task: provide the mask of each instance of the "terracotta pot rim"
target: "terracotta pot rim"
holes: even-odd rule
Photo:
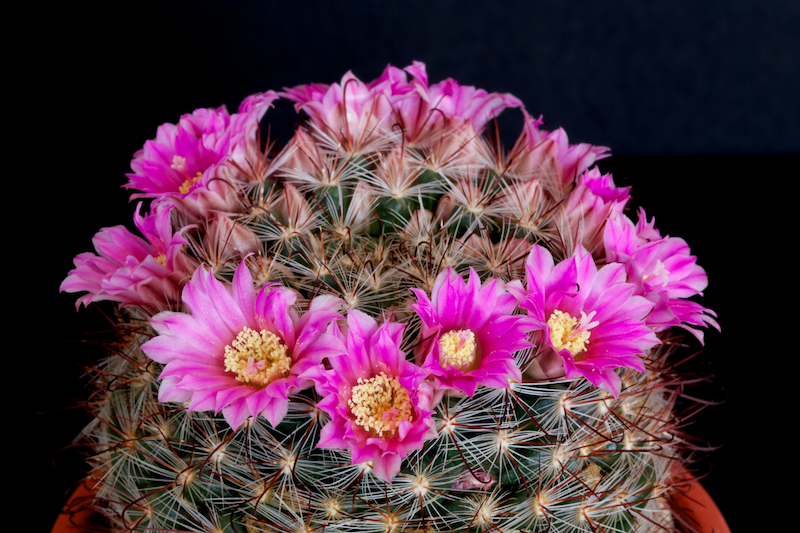
[[[50,533],[80,533],[88,531],[89,522],[96,513],[95,509],[91,506],[95,492],[94,485],[88,479],[84,479],[72,492],[57,518]]]
[[[677,526],[685,533],[732,533],[722,513],[712,498],[698,480],[694,479],[687,473],[685,482],[676,488],[672,496],[673,508]]]

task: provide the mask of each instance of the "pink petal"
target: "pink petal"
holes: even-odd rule
[[[238,429],[247,418],[251,415],[246,400],[242,398],[235,401],[223,409],[222,412],[225,419],[231,428]]]

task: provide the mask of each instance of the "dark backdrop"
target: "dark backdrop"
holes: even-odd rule
[[[709,332],[706,348],[691,368],[714,378],[696,393],[704,398],[728,400],[701,413],[691,431],[721,449],[710,453],[701,470],[710,474],[703,480],[736,531],[771,530],[763,521],[781,496],[762,490],[774,482],[766,477],[783,469],[778,457],[791,449],[791,419],[781,397],[791,387],[797,351],[786,303],[794,278],[794,218],[787,215],[800,149],[800,46],[793,32],[800,27],[800,7],[793,1],[504,2],[464,1],[403,2],[387,5],[374,1],[277,3],[269,2],[141,2],[109,4],[105,8],[65,7],[31,12],[6,24],[20,26],[24,35],[4,55],[11,74],[5,85],[18,89],[6,107],[18,132],[8,195],[21,215],[12,222],[14,238],[4,267],[23,307],[12,307],[15,370],[22,360],[28,374],[17,373],[16,409],[4,445],[15,452],[12,471],[22,466],[20,490],[34,495],[38,511],[29,515],[32,531],[47,530],[66,491],[80,476],[80,454],[62,450],[88,418],[72,405],[83,396],[80,364],[99,354],[88,346],[62,341],[105,326],[99,309],[74,311],[75,295],[56,294],[75,254],[91,249],[91,237],[101,227],[130,222],[132,209],[122,188],[132,153],[155,134],[156,127],[198,107],[226,104],[232,112],[247,94],[305,83],[338,81],[349,68],[364,81],[376,78],[388,63],[403,67],[418,59],[426,63],[432,83],[448,77],[492,91],[510,92],[522,99],[531,113],[544,115],[549,127],[565,127],[571,141],[610,146],[614,155],[600,167],[614,173],[618,185],[633,185],[634,200],[646,207],[664,233],[685,238],[711,278],[703,303],[719,312],[723,333]],[[267,115],[279,136],[290,132],[292,116],[280,109]],[[519,123],[511,113],[501,123],[507,143],[517,136]],[[783,457],[789,471],[796,460]]]

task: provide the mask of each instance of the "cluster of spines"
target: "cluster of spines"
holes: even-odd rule
[[[669,531],[672,521],[667,502],[668,485],[685,455],[672,412],[681,386],[679,378],[665,369],[668,347],[650,353],[647,373],[626,370],[622,374],[624,388],[618,400],[579,380],[544,383],[522,382],[507,390],[480,389],[473,397],[446,397],[436,410],[437,437],[405,459],[403,469],[390,485],[372,476],[368,464],[351,465],[348,452],[315,448],[319,432],[326,419],[310,390],[296,397],[284,422],[274,429],[263,418],[252,419],[235,431],[213,413],[192,413],[180,405],[158,403],[156,378],[160,369],[137,348],[144,336],[128,332],[114,347],[116,352],[91,372],[99,389],[89,405],[96,418],[82,436],[92,449],[90,478],[97,483],[97,504],[117,531],[279,532],[366,531],[630,532]]]
[[[229,275],[245,252],[254,252],[248,262],[256,282],[279,281],[308,297],[321,292],[333,293],[343,298],[348,306],[377,316],[388,309],[407,310],[411,287],[430,288],[438,272],[448,265],[460,271],[472,266],[483,278],[495,276],[505,281],[521,277],[525,256],[534,242],[547,245],[555,257],[567,257],[574,247],[568,231],[561,235],[553,222],[569,187],[557,183],[552,175],[522,176],[510,170],[509,156],[501,157],[487,138],[474,132],[444,156],[426,149],[403,144],[401,135],[389,134],[380,142],[349,153],[312,125],[310,134],[301,128],[294,136],[305,140],[291,144],[270,162],[255,160],[243,173],[240,190],[242,213],[231,218],[235,223],[217,238],[209,238],[204,228],[192,246],[194,258],[222,276]]]

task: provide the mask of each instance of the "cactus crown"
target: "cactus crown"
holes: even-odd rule
[[[674,527],[667,496],[686,454],[673,412],[682,381],[671,368],[674,327],[716,325],[709,311],[684,298],[703,289],[704,274],[685,249],[680,251],[692,274],[677,280],[666,243],[641,212],[637,225],[622,213],[629,194],[592,166],[606,148],[569,144],[563,130],[547,132],[512,95],[492,94],[448,80],[430,86],[421,63],[402,70],[389,67],[379,79],[366,85],[350,74],[333,86],[310,85],[251,97],[231,116],[223,108],[197,111],[159,129],[159,136],[135,156],[128,186],[153,199],[149,215],[135,219],[146,240],[107,227],[94,241],[100,257],[82,253],[61,290],[89,292],[78,302],[109,299],[120,304],[120,334],[109,346],[112,355],[88,372],[99,390],[88,404],[96,419],[79,437],[92,448],[90,477],[97,482],[96,504],[114,531],[302,532],[345,531],[615,531],[665,531]],[[254,290],[253,302],[279,302],[300,339],[318,313],[328,312],[308,346],[342,346],[343,354],[296,355],[308,347],[256,313],[247,323],[261,326],[234,331],[218,359],[238,386],[260,391],[292,379],[284,412],[262,417],[268,408],[248,406],[250,416],[229,414],[233,400],[203,399],[172,359],[155,350],[175,332],[177,317],[197,315],[200,296],[213,294],[215,283],[238,302],[249,301],[242,286]],[[523,338],[511,348],[496,351],[479,326],[447,326],[424,313],[445,303],[444,286],[470,287],[477,280],[478,307],[511,309],[497,323],[507,323],[506,343],[519,330]],[[334,391],[335,373],[345,380],[358,327],[374,327],[365,345],[399,353],[405,369],[368,373]],[[309,118],[281,150],[261,144],[257,123],[278,96],[292,100]],[[626,294],[617,305],[639,330],[632,349],[608,364],[593,355],[612,319],[610,292]],[[519,107],[526,122],[519,140],[508,150],[484,130],[492,118],[505,108]],[[385,450],[373,460],[327,428],[338,408],[351,431]],[[385,443],[398,441],[424,419],[417,444],[397,451]],[[545,280],[567,275],[567,263],[580,281],[551,289]],[[476,377],[494,356],[503,361],[501,371]],[[568,308],[566,302],[599,300],[596,308]],[[89,266],[101,272],[102,281],[87,282]],[[659,308],[644,298],[652,293],[661,296]],[[593,283],[607,292],[583,293]],[[310,368],[294,372],[300,360]],[[207,340],[196,330],[198,346]]]

